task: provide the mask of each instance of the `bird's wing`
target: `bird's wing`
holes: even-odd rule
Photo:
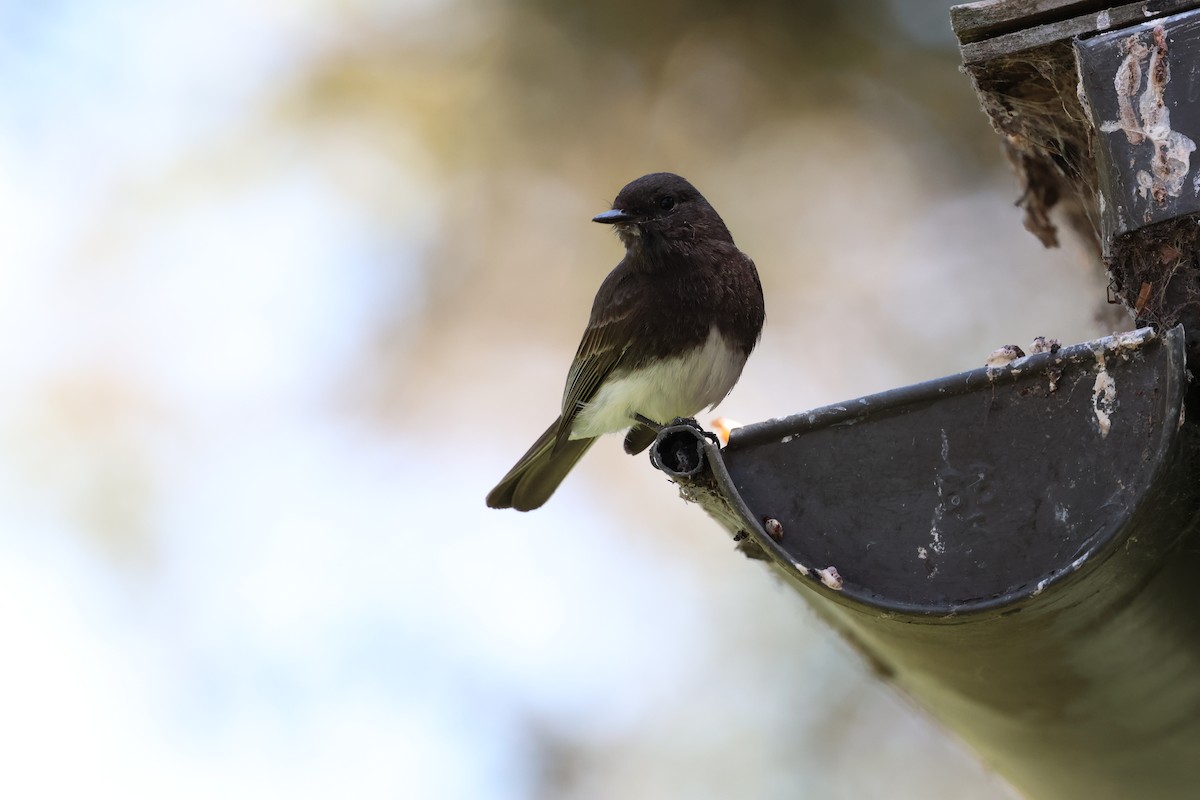
[[[560,422],[557,434],[559,442],[568,437],[572,425],[578,413],[594,396],[605,380],[621,362],[629,346],[631,333],[628,320],[633,312],[634,290],[624,278],[629,275],[618,268],[600,288],[588,324],[569,372],[564,392]]]

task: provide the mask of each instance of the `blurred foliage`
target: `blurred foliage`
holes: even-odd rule
[[[778,117],[818,115],[840,106],[879,112],[881,125],[902,104],[919,103],[943,131],[978,135],[985,126],[967,82],[957,72],[958,56],[943,12],[944,39],[931,46],[907,36],[892,14],[910,14],[913,6],[948,8],[942,3],[859,0],[837,3],[750,2],[734,6],[709,0],[697,2],[574,4],[529,0],[486,9],[462,3],[455,11],[418,22],[407,20],[365,31],[316,65],[302,89],[314,114],[325,117],[340,110],[421,126],[430,147],[450,166],[462,167],[478,159],[516,158],[578,169],[576,147],[585,147],[596,157],[649,147],[669,156],[671,142],[653,142],[666,129],[702,148],[731,144]],[[864,81],[890,89],[885,94],[868,91]],[[995,141],[987,141],[983,149],[994,162]],[[665,119],[660,105],[665,95],[672,101]],[[970,145],[963,153],[981,153]]]
[[[832,190],[840,207],[878,208],[870,178],[876,142],[890,142],[921,177],[912,194],[939,186],[970,188],[990,174],[1004,173],[998,143],[958,67],[945,3],[857,0],[841,3],[635,3],[579,4],[529,0],[501,5],[465,3],[415,19],[372,20],[317,57],[280,106],[285,123],[330,140],[352,136],[403,161],[421,177],[438,227],[424,252],[420,302],[394,304],[418,311],[395,318],[379,335],[379,362],[408,365],[403,375],[371,373],[377,411],[413,402],[411,387],[436,378],[448,349],[459,345],[445,321],[465,317],[504,329],[520,318],[534,339],[550,340],[550,331],[575,326],[599,278],[595,265],[580,269],[582,221],[599,209],[626,180],[657,168],[683,172],[710,193],[714,182],[757,197],[740,198],[745,214],[768,202],[791,204],[797,221]],[[755,173],[736,179],[725,173],[759,153],[772,161],[772,182],[792,184],[767,191]],[[819,184],[809,162],[838,165],[843,175]],[[795,256],[775,257],[759,248],[760,270]],[[942,35],[930,36],[913,21],[933,19]],[[561,304],[536,303],[545,292],[565,299]],[[870,235],[873,221],[865,216],[855,223]],[[536,284],[542,292],[513,291]]]

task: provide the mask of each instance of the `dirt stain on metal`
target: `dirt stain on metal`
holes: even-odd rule
[[[1144,41],[1141,34],[1131,35],[1125,42],[1126,55],[1114,75],[1114,86],[1117,96],[1119,120],[1104,122],[1100,129],[1105,132],[1123,131],[1130,145],[1150,144],[1153,148],[1147,168],[1136,172],[1136,193],[1161,205],[1170,198],[1179,196],[1190,171],[1190,156],[1196,149],[1196,143],[1184,134],[1171,129],[1170,111],[1165,98],[1166,87],[1170,80],[1170,66],[1166,33],[1161,25],[1152,30],[1149,42]]]

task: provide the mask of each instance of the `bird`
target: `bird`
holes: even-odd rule
[[[628,429],[623,448],[632,456],[648,448],[660,427],[717,405],[732,389],[760,338],[766,315],[761,283],[754,262],[738,248],[722,218],[698,190],[677,174],[662,172],[641,176],[621,189],[609,209],[595,216],[592,221],[613,226],[627,252],[599,286],[581,342],[568,372],[559,415],[487,496],[487,506],[528,511],[543,506],[573,467],[601,435]]]

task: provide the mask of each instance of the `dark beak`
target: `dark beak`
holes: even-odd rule
[[[597,215],[591,220],[594,222],[608,224],[614,224],[628,222],[634,219],[633,215],[622,210],[617,209],[613,209]]]

